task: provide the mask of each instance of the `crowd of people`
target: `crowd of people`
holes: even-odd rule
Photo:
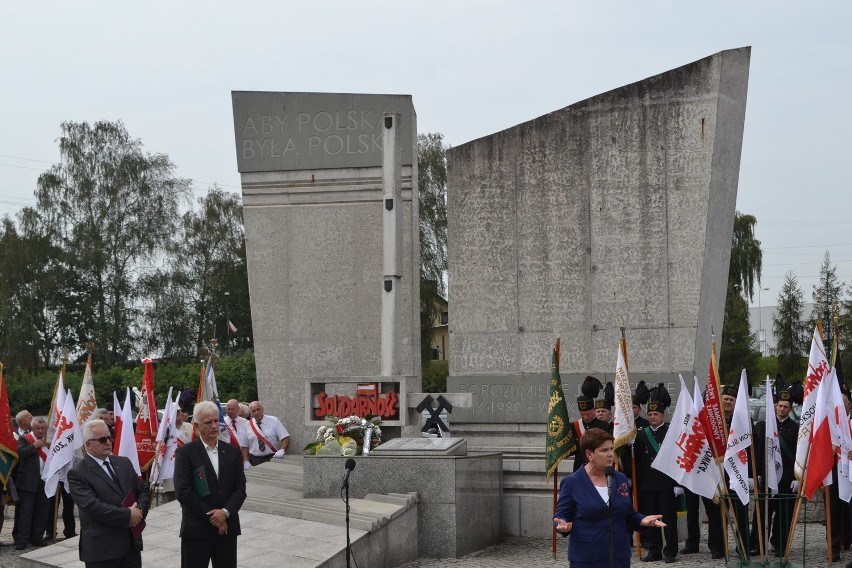
[[[78,535],[77,517],[79,516],[79,558],[90,568],[141,567],[142,532],[151,501],[151,489],[144,476],[138,477],[129,458],[112,454],[116,420],[111,410],[100,407],[82,427],[83,448],[79,450],[65,482],[60,483],[55,496],[48,499],[42,477],[50,442],[47,438],[48,420],[23,409],[15,415],[13,426],[19,460],[12,472],[8,492],[15,505],[13,537],[16,550],[46,546],[55,539],[56,513],[62,516],[64,537],[70,538]],[[212,559],[213,566],[236,567],[237,537],[240,533],[239,510],[246,496],[245,470],[276,458],[283,459],[289,446],[290,434],[279,419],[266,413],[259,400],[246,405],[230,399],[222,409],[214,402],[206,401],[178,409],[175,424],[175,474],[161,487],[164,492],[172,492],[181,505],[181,566],[205,568]]]
[[[604,387],[596,377],[586,377],[576,403],[581,418],[572,424],[576,437],[580,440],[579,449],[574,455],[574,473],[562,479],[554,522],[557,531],[569,537],[569,558],[572,566],[594,566],[605,560],[600,551],[605,536],[616,539],[612,566],[628,566],[630,545],[635,530],[641,539],[642,561],[674,563],[678,555],[697,554],[704,543],[714,560],[726,556],[726,527],[730,527],[735,543],[733,552],[743,559],[754,558],[761,553],[759,528],[767,527],[768,540],[763,551],[767,556],[782,557],[785,553],[799,487],[794,468],[799,423],[791,416],[794,402],[800,403],[797,387],[786,388],[780,379],[766,396],[773,397],[775,416],[765,417],[776,422],[782,466],[778,476],[778,492],[770,494],[764,481],[766,420],[752,421],[755,460],[748,462],[749,487],[755,497],[751,520],[747,508],[738,498],[715,501],[695,494],[652,466],[668,431],[665,412],[671,405],[671,397],[662,383],[650,390],[641,382],[632,401],[637,435],[617,460],[612,449],[612,408],[614,403],[611,383]],[[838,498],[837,469],[835,465],[834,483],[829,486],[832,560],[838,562],[841,552],[852,545],[850,505]],[[737,385],[724,385],[721,389],[721,407],[726,423],[730,425],[737,402]],[[680,548],[677,521],[678,512],[685,513],[687,532],[684,545]],[[703,505],[708,525],[707,541],[702,544],[699,527],[699,512]],[[842,383],[841,390],[847,413],[850,409],[850,391]],[[601,523],[612,520],[615,511],[616,528],[602,527]],[[609,480],[600,474],[609,465],[620,471],[608,470]],[[600,447],[608,455],[596,458]],[[659,524],[644,520],[659,517]],[[588,529],[597,530],[592,539]],[[641,416],[644,405],[647,417]],[[765,508],[769,518],[762,517]],[[603,389],[603,397],[595,400]]]

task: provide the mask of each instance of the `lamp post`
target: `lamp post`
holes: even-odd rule
[[[768,286],[767,288],[758,288],[758,306],[759,328],[758,333],[759,337],[759,341],[761,342],[760,348],[762,357],[766,355],[765,351],[766,341],[766,335],[765,331],[762,326],[762,313],[761,292],[769,290]],[[762,340],[760,339],[761,333],[763,337]]]
[[[224,298],[225,316],[226,320],[225,325],[225,337],[226,351],[230,356],[230,322],[228,314],[228,304],[230,293],[226,291],[224,294]]]

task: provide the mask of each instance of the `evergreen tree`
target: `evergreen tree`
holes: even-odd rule
[[[788,272],[777,300],[778,304],[777,309],[773,317],[773,333],[776,339],[777,370],[786,378],[792,378],[797,379],[803,376],[805,369],[805,360],[806,352],[809,347],[809,336],[803,316],[804,305],[803,292],[799,286],[797,279],[792,272]]]
[[[837,267],[831,263],[830,252],[826,250],[823,262],[820,268],[820,276],[819,285],[813,287],[814,306],[809,323],[810,330],[814,329],[818,320],[823,320],[823,338],[825,347],[830,350],[834,336],[834,325],[833,318],[835,307],[840,308],[840,296],[844,283],[840,282],[837,275]]]

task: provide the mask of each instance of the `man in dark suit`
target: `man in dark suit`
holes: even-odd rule
[[[193,419],[199,438],[179,448],[176,453],[174,484],[176,497],[182,506],[181,536],[181,568],[206,568],[212,559],[213,568],[235,568],[237,564],[237,537],[240,533],[239,510],[246,497],[246,482],[240,450],[219,439],[219,411],[216,405],[208,400],[195,405]]]
[[[142,541],[135,538],[131,529],[142,522],[150,504],[150,490],[137,476],[130,459],[112,454],[112,442],[107,425],[101,420],[92,420],[83,426],[84,457],[75,464],[68,475],[71,495],[79,510],[81,529],[79,545],[79,556],[88,568],[141,568]],[[125,505],[131,499],[131,504]]]
[[[48,502],[44,489],[44,482],[40,477],[47,457],[45,435],[47,428],[47,422],[43,417],[32,418],[31,426],[32,431],[19,437],[17,445],[20,462],[17,468],[15,482],[19,497],[18,510],[16,515],[15,546],[16,550],[24,550],[28,544],[45,547],[48,543],[44,539],[44,533],[47,527],[48,509]]]

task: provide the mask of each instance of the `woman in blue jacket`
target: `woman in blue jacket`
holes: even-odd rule
[[[641,527],[665,527],[660,515],[643,515],[633,510],[631,495],[625,475],[612,469],[614,459],[613,436],[607,432],[593,428],[585,432],[580,443],[580,451],[586,458],[587,464],[571,475],[564,478],[561,482],[556,514],[553,521],[557,531],[569,536],[568,557],[571,568],[626,568],[630,566],[631,549],[630,544],[630,533]],[[607,484],[607,473],[611,473],[611,485]]]

